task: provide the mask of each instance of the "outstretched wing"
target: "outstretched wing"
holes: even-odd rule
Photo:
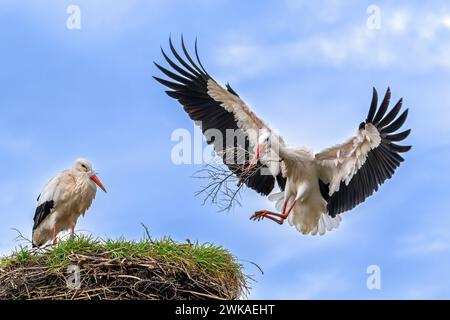
[[[169,40],[170,50],[179,64],[175,63],[162,49],[163,56],[173,71],[167,69],[156,63],[155,64],[162,73],[169,77],[171,81],[155,77],[156,80],[170,89],[167,94],[180,102],[191,119],[200,125],[205,136],[208,144],[213,144],[216,153],[222,157],[223,161],[231,171],[240,176],[247,165],[257,143],[258,131],[265,129],[271,131],[264,122],[254,113],[228,84],[225,88],[221,86],[207,73],[199,59],[196,42],[195,47],[196,63],[190,56],[184,44],[183,38],[180,39],[185,58],[181,57],[174,47],[170,38]],[[263,174],[265,165],[258,163],[258,170],[245,181],[247,186],[264,195],[268,195],[274,187],[275,177],[271,175]],[[276,179],[282,182],[280,186],[284,186],[284,178],[280,175]]]
[[[370,196],[387,179],[391,178],[395,171],[404,160],[399,154],[410,150],[411,146],[402,146],[395,143],[403,140],[409,135],[411,130],[395,133],[404,123],[408,114],[408,108],[397,118],[402,106],[402,98],[386,115],[391,96],[389,87],[380,106],[377,110],[378,96],[374,88],[370,109],[366,120],[360,124],[357,134],[343,144],[329,148],[315,155],[317,161],[320,167],[320,178],[319,182],[322,195],[327,202],[328,214],[332,216],[350,210]]]

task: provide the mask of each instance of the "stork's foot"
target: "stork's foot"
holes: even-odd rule
[[[265,218],[266,218],[275,222],[281,225],[285,222],[283,221],[287,218],[284,215],[266,210],[262,210],[255,212],[250,218],[250,220],[257,221],[259,221]]]
[[[287,219],[294,206],[296,202],[295,200],[286,212],[286,210],[288,203],[288,201],[286,200],[283,207],[283,213],[277,213],[266,210],[261,210],[254,213],[250,218],[250,220],[256,221],[260,221],[262,219],[266,218],[271,220],[281,225],[283,224],[285,219]]]

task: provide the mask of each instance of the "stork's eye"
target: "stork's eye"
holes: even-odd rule
[[[86,169],[87,169],[87,166],[85,164],[81,164],[82,167]]]

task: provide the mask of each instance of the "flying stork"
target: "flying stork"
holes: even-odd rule
[[[71,229],[71,236],[74,237],[75,226],[80,215],[84,215],[86,211],[90,206],[96,194],[97,186],[101,188],[106,194],[106,190],[93,170],[90,162],[84,159],[77,159],[71,169],[62,171],[47,183],[37,199],[37,207],[35,212],[32,239],[32,243],[34,247],[41,246],[52,239],[55,245],[57,241],[57,235],[60,231]]]
[[[276,202],[277,212],[263,210],[255,212],[249,219],[258,220],[266,218],[281,224],[286,220],[302,234],[322,235],[326,232],[338,227],[341,220],[339,214],[352,209],[374,193],[385,180],[391,178],[395,171],[404,160],[400,154],[408,151],[412,147],[396,144],[410,135],[410,130],[395,133],[403,126],[408,114],[408,108],[399,115],[402,105],[402,98],[388,111],[391,94],[389,87],[378,107],[378,94],[374,87],[371,104],[365,121],[360,123],[355,135],[345,142],[316,153],[306,148],[290,146],[262,120],[258,117],[229,85],[222,87],[210,76],[201,63],[195,42],[195,61],[188,52],[181,37],[181,47],[184,54],[184,58],[178,53],[169,38],[169,46],[174,58],[170,58],[161,48],[162,54],[172,70],[155,63],[156,67],[171,80],[153,77],[169,89],[166,93],[180,102],[191,119],[200,123],[208,143],[213,145],[216,152],[224,154],[228,148],[244,147],[252,157],[240,164],[223,162],[241,179],[250,170],[256,171],[244,183],[250,188]],[[217,130],[225,135],[226,130],[234,130],[245,136],[245,144],[238,146],[236,141],[222,141],[209,134],[209,130]],[[282,191],[269,195],[275,187],[276,182]],[[250,133],[256,131],[256,135]]]

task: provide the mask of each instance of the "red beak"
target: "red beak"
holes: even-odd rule
[[[250,171],[257,162],[265,146],[264,144],[261,144],[257,146],[255,155],[254,156],[250,162],[246,170],[247,172]]]
[[[107,193],[106,189],[105,188],[101,182],[96,175],[97,174],[93,174],[90,178],[106,193]]]
[[[263,144],[261,144],[257,146],[255,154],[249,164],[241,174],[239,178],[238,185],[239,186],[241,185],[242,181],[242,180],[245,176],[254,166],[257,162],[261,154],[264,149],[265,145]]]

